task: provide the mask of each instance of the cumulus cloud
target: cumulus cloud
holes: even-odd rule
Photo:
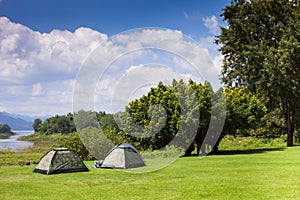
[[[151,64],[146,65],[142,64],[137,66],[131,66],[122,77],[115,85],[112,96],[112,102],[113,110],[116,111],[122,110],[127,103],[132,100],[140,97],[148,92],[151,87],[156,87],[160,81],[165,84],[170,85],[173,79],[179,80],[182,79],[186,81],[190,78],[192,78],[192,74],[183,74],[178,72],[167,66]]]
[[[11,22],[7,17],[0,17],[0,25],[2,28],[0,34],[0,79],[1,83],[9,83],[22,84],[26,83],[33,84],[36,82],[49,82],[69,78],[75,75],[76,71],[80,66],[83,61],[88,54],[103,41],[107,39],[107,36],[96,31],[86,28],[79,28],[73,33],[68,31],[54,30],[49,33],[42,33],[34,31],[25,26]]]
[[[170,82],[173,78],[186,80],[190,78],[200,81],[207,80],[217,80],[218,72],[213,66],[213,61],[209,58],[207,50],[187,39],[181,31],[162,29],[142,29],[115,36],[109,39],[107,35],[91,29],[82,27],[72,32],[65,30],[54,30],[49,33],[42,33],[34,31],[23,25],[12,22],[7,17],[0,17],[0,63],[0,89],[1,107],[8,112],[36,115],[59,114],[72,111],[72,99],[84,102],[89,97],[102,110],[109,111],[111,97],[123,103],[129,100],[147,92],[148,88],[155,85],[160,81]],[[74,95],[73,90],[75,86],[80,91]],[[122,105],[118,103],[117,108],[121,109]]]
[[[209,29],[211,33],[216,34],[217,34],[219,29],[218,28],[219,26],[216,16],[210,16],[212,17],[207,17],[202,19],[203,23],[204,23],[205,27]]]
[[[172,79],[186,79],[191,78],[196,81],[210,81],[215,89],[219,88],[219,81],[218,72],[209,56],[208,51],[192,41],[184,35],[181,31],[158,29],[141,29],[113,37],[106,47],[103,46],[95,51],[87,61],[79,74],[75,88],[76,98],[75,97],[76,110],[81,108],[92,109],[95,98],[93,94],[96,90],[98,97],[95,99],[99,100],[96,104],[101,106],[106,105],[107,109],[112,107],[106,101],[112,101],[113,111],[120,111],[132,98],[136,98],[152,86],[156,85],[160,80],[170,84]],[[100,84],[97,78],[100,76]]]
[[[57,89],[52,86],[55,81],[63,82],[71,79],[75,79],[77,72],[85,58],[101,43],[107,40],[107,35],[98,32],[88,28],[78,28],[75,32],[71,32],[64,30],[54,30],[49,33],[42,33],[34,31],[23,25],[12,22],[7,17],[0,17],[0,25],[1,29],[0,34],[0,86],[1,92],[0,96],[3,102],[7,97],[13,97],[14,101],[8,101],[5,103],[7,112],[25,112],[25,107],[21,107],[16,110],[18,106],[13,104],[21,105],[27,102],[31,107],[40,103],[32,101],[31,97],[38,96],[48,101],[42,102],[52,106],[52,113],[60,111],[54,106],[62,107],[59,105],[54,105],[54,102],[50,102],[49,93],[41,86],[43,85],[50,90],[58,91],[56,98],[60,98],[60,95],[64,95],[61,90],[61,85],[57,85]],[[31,112],[28,114],[36,114]]]
[[[194,80],[197,78],[197,75],[195,76],[189,73],[181,73],[170,67],[151,63],[153,64],[146,64],[134,65],[125,70],[123,74],[118,78],[111,76],[106,76],[100,81],[98,83],[95,93],[95,98],[96,110],[102,110],[104,109],[109,112],[117,112],[123,110],[125,105],[132,100],[140,97],[145,94],[147,94],[151,87],[157,87],[157,85],[160,81],[167,85],[171,85],[173,79],[179,80],[182,79],[187,82],[190,78]]]

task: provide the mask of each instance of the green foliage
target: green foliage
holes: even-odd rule
[[[267,111],[265,106],[252,94],[242,89],[235,88],[231,89],[213,91],[211,86],[207,81],[202,85],[201,83],[197,84],[191,80],[187,84],[182,81],[173,80],[172,86],[166,86],[161,83],[158,84],[157,88],[151,88],[148,94],[143,96],[139,99],[134,100],[126,107],[126,111],[118,114],[124,132],[119,132],[127,142],[134,144],[139,149],[143,151],[149,151],[159,149],[165,146],[178,135],[182,143],[176,146],[187,148],[186,155],[190,155],[196,144],[197,150],[197,154],[202,153],[204,154],[213,149],[216,150],[221,138],[219,140],[213,137],[218,137],[216,133],[212,132],[208,136],[207,133],[212,119],[216,122],[220,119],[225,111],[225,103],[227,103],[226,118],[225,124],[222,135],[231,134],[237,134],[245,136],[251,134],[256,135],[256,131],[265,126]],[[157,117],[153,116],[153,112]],[[196,131],[194,135],[192,131]],[[203,147],[200,151],[201,146]]]
[[[35,120],[33,125],[35,132],[49,134],[53,134],[57,133],[66,134],[74,132],[76,130],[73,119],[73,114],[69,113],[70,114],[59,116],[60,115],[56,115],[53,117],[48,118],[43,122],[42,123],[40,119],[37,119]]]
[[[87,127],[93,127],[97,128],[99,127],[99,123],[97,117],[97,113],[93,111],[88,111],[80,110],[74,114],[74,121],[76,125],[77,131],[80,131]]]
[[[267,110],[265,106],[252,94],[240,88],[236,88],[230,89],[226,88],[225,92],[226,96],[226,100],[227,112],[226,121],[224,129],[225,134],[231,134],[236,135],[247,136],[252,133],[256,134],[255,133],[258,128],[265,127],[266,123],[267,114]]]
[[[31,153],[41,153],[43,154],[54,148],[60,147],[58,142],[59,140],[62,136],[61,134],[53,134],[49,135],[37,133],[35,134],[28,135],[26,136],[22,136],[18,138],[18,140],[25,141],[30,141],[34,143],[35,144],[31,147],[23,150],[22,152]]]
[[[103,160],[105,157],[114,146],[114,145],[103,133],[100,129],[93,127],[86,127],[77,133],[75,132],[72,133],[67,135],[62,135],[62,137],[60,137],[59,143],[60,147],[64,147],[73,150],[78,156],[84,160],[93,160],[91,159]]]
[[[32,125],[34,129],[34,132],[40,132],[41,130],[40,129],[42,125],[42,123],[43,123],[41,119],[35,119],[33,125]]]
[[[36,133],[47,134],[57,134],[55,133],[67,134],[71,133],[77,130],[79,131],[85,129],[83,128],[90,127],[101,128],[109,138],[116,141],[121,139],[114,133],[118,132],[118,128],[115,122],[112,114],[106,114],[105,112],[101,112],[87,111],[81,110],[73,114],[69,113],[66,115],[56,115],[52,117],[48,118],[43,122],[39,119],[35,119],[33,126]],[[76,123],[76,128],[75,126]]]
[[[141,154],[144,160],[145,159],[161,158],[165,158],[176,157],[174,158],[180,157],[177,155],[183,156],[185,155],[185,151],[184,150],[177,147],[173,145],[172,146],[168,146],[162,151],[155,150],[153,151],[147,151],[141,152]]]
[[[180,110],[180,106],[178,100],[175,95],[170,86],[166,86],[161,83],[159,83],[157,88],[151,88],[148,94],[143,96],[139,99],[134,100],[128,104],[126,108],[126,112],[118,113],[118,118],[120,119],[125,140],[135,145],[138,149],[142,150],[151,149],[149,150],[159,149],[167,145],[172,139],[175,135],[179,127]],[[162,108],[157,106],[156,105],[162,106]]]
[[[151,151],[160,149],[166,146],[175,146],[179,148],[187,149],[184,155],[190,155],[193,150],[197,147],[197,153],[207,154],[210,150],[217,150],[218,144],[222,137],[218,138],[221,134],[221,130],[213,129],[208,134],[209,126],[214,127],[220,126],[222,128],[221,120],[226,117],[225,125],[223,130],[222,135],[230,134],[246,136],[247,135],[257,135],[258,130],[262,132],[262,128],[266,126],[266,108],[253,94],[242,89],[236,88],[214,91],[208,81],[203,84],[195,82],[191,80],[187,83],[182,80],[179,81],[173,80],[172,85],[164,85],[161,81],[156,88],[151,88],[149,92],[141,97],[130,102],[126,107],[124,112],[119,112],[114,115],[103,112],[87,111],[81,110],[75,113],[74,115],[70,113],[65,116],[56,116],[48,118],[42,124],[39,119],[35,120],[34,126],[36,131],[46,134],[60,133],[64,134],[68,134],[75,131],[75,124],[81,139],[83,144],[74,136],[66,137],[62,140],[71,140],[62,145],[72,149],[82,155],[83,159],[90,159],[92,156],[87,154],[86,150],[88,150],[98,159],[103,159],[106,153],[105,149],[111,149],[114,145],[125,142],[131,143],[141,151]],[[71,145],[78,145],[78,150]],[[226,100],[227,102],[227,109],[225,114],[225,112]],[[84,144],[89,149],[82,148]]]
[[[284,147],[286,142],[286,135],[283,135],[279,137],[274,138],[260,137],[245,137],[239,136],[235,137],[230,135],[226,135],[222,140],[220,143],[219,148],[221,151],[224,150],[251,150],[265,148],[275,148]]]
[[[115,122],[112,114],[107,114],[104,112],[99,112],[85,111],[81,110],[74,114],[70,113],[61,116],[57,115],[53,117],[47,118],[43,123],[40,119],[36,119],[33,126],[36,134],[33,134],[41,137],[44,135],[57,135],[58,133],[62,134],[59,140],[59,145],[70,149],[77,153],[82,159],[89,160],[95,157],[98,159],[104,159],[105,156],[108,150],[110,150],[115,144],[123,142],[122,136],[118,135],[119,130]],[[79,134],[75,133],[77,127]],[[34,135],[31,139],[36,140]],[[115,142],[113,145],[111,141]],[[76,122],[76,128],[74,127]],[[25,139],[29,139],[31,138],[23,138]],[[99,126],[101,129],[100,131]]]
[[[193,141],[198,127],[199,121],[199,109],[197,106],[197,100],[191,87],[187,85],[181,80],[179,81],[173,80],[172,86],[167,86],[160,82],[156,88],[151,88],[147,95],[143,96],[139,99],[134,100],[127,105],[126,111],[118,114],[123,131],[123,136],[127,142],[134,144],[139,150],[154,150],[163,148],[172,141],[172,145],[188,148]],[[175,141],[172,139],[176,137]]]
[[[80,148],[76,147],[72,147],[72,149],[78,149],[79,153],[81,153],[79,149],[85,149],[98,160],[104,160],[104,159],[112,148],[114,147],[114,145],[105,135],[102,130],[94,127],[87,127],[80,131],[78,134],[82,143],[80,143]],[[86,157],[82,156],[82,158],[86,160],[90,158],[91,157]],[[76,140],[76,142],[79,144],[78,140],[77,142],[78,137],[77,135]],[[85,148],[83,148],[83,143]]]
[[[263,126],[257,129],[253,135],[264,137],[278,137],[285,134],[286,130],[285,129],[285,120],[283,116],[282,115],[282,110],[278,108],[270,111],[269,111],[265,117],[265,122],[266,120],[265,126]]]
[[[224,56],[222,75],[222,79],[225,84],[230,87],[242,87],[252,92],[262,99],[270,111],[275,108],[280,108],[286,121],[286,130],[288,135],[287,144],[289,146],[293,145],[293,132],[295,125],[299,126],[294,118],[295,114],[299,110],[300,84],[300,67],[300,34],[299,30],[300,12],[297,0],[285,1],[287,0],[268,1],[254,0],[250,1],[242,0],[234,0],[230,5],[225,7],[222,15],[228,26],[221,29],[221,35],[217,38],[217,43],[222,45],[221,52]]]
[[[64,147],[69,149],[75,152],[81,159],[85,160],[89,160],[94,159],[94,158],[86,148],[83,144],[80,138],[76,132],[60,137],[59,144],[60,147]]]
[[[122,134],[117,134],[121,131],[115,121],[114,116],[113,114],[108,114],[104,112],[98,112],[97,114],[97,118],[99,122],[99,125],[102,131],[102,135],[103,134],[111,141],[115,144],[123,143],[124,139],[122,136]]]

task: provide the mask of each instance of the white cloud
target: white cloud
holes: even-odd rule
[[[208,36],[200,39],[200,46],[205,49],[206,49],[208,53],[212,59],[212,61],[214,65],[219,73],[220,74],[222,67],[222,62],[224,57],[219,51],[220,46],[218,46],[215,42],[215,40],[216,38],[212,36]]]
[[[88,28],[78,28],[75,32],[71,32],[64,30],[54,30],[49,33],[42,33],[34,31],[23,25],[12,22],[7,17],[0,17],[0,25],[1,29],[0,34],[0,88],[1,92],[0,97],[3,102],[3,107],[9,112],[14,112],[28,114],[39,114],[47,110],[50,114],[61,113],[60,108],[69,106],[54,104],[62,99],[66,98],[66,91],[70,93],[67,97],[71,100],[67,103],[71,103],[72,97],[72,86],[64,84],[72,79],[73,84],[77,72],[85,58],[100,44],[107,40],[107,35],[98,32]],[[47,105],[40,109],[29,109],[37,106],[40,107],[41,103]],[[51,97],[55,94],[57,99]],[[8,97],[14,98],[9,101]],[[28,106],[21,106],[25,103]],[[35,101],[38,97],[39,101]]]
[[[62,30],[54,30],[49,33],[42,33],[34,31],[25,26],[11,22],[8,18],[0,17],[0,62],[0,90],[1,108],[8,112],[33,115],[60,114],[72,111],[73,88],[75,85],[80,88],[82,93],[73,98],[91,98],[101,110],[109,111],[110,99],[116,95],[124,102],[136,97],[143,93],[146,93],[148,88],[155,85],[160,81],[170,82],[173,78],[178,79],[182,78],[186,80],[190,78],[204,80],[216,80],[219,72],[213,66],[213,61],[209,58],[208,51],[186,38],[181,31],[162,29],[146,29],[115,36],[110,41],[105,34],[86,28],[79,28],[73,32]],[[77,77],[78,69],[82,70]],[[83,62],[85,68],[80,68]],[[80,76],[83,72],[86,76]],[[88,96],[91,92],[94,95]]]
[[[218,52],[219,47],[216,43],[215,45],[215,41],[216,37],[212,36],[207,36],[209,37],[205,37],[200,39],[200,43],[201,47],[211,50],[215,52]]]
[[[104,107],[110,110],[111,106],[109,102],[112,98],[114,102],[114,111],[118,111],[123,108],[127,104],[129,100],[139,95],[152,85],[156,85],[160,81],[169,80],[169,84],[173,78],[179,79],[181,78],[186,79],[191,78],[197,81],[209,80],[216,89],[220,87],[218,74],[219,72],[215,67],[208,53],[207,49],[202,48],[198,45],[183,35],[180,31],[156,29],[144,29],[142,30],[137,30],[113,37],[111,41],[105,46],[103,46],[95,51],[92,56],[88,59],[78,77],[75,89],[78,93],[75,99],[80,103],[76,106],[76,110],[81,108],[91,109],[96,98],[96,107]],[[97,98],[93,95],[96,90]],[[99,81],[97,86],[98,77],[101,76]]]
[[[81,64],[90,52],[103,41],[107,40],[107,36],[96,31],[86,28],[79,28],[74,33],[67,31],[54,30],[50,33],[43,33],[36,32],[20,24],[13,23],[8,18],[2,17],[0,19],[0,25],[2,28],[0,34],[0,81],[6,83],[13,83],[22,84],[26,83],[33,84],[37,82],[48,82],[68,78],[75,75]]]
[[[186,81],[190,78],[192,78],[192,74],[182,74],[173,70],[173,69],[167,66],[163,66],[159,65],[149,64],[150,65],[145,65],[131,66],[122,77],[118,81],[114,86],[112,96],[112,101],[113,111],[123,110],[125,105],[132,100],[140,97],[148,92],[151,87],[156,87],[159,82],[161,81],[169,86],[171,84],[173,79],[179,80],[182,79]]]
[[[217,34],[219,30],[219,26],[216,16],[210,16],[212,17],[207,17],[202,19],[203,22],[206,28],[207,27],[210,31],[211,33],[216,34]]]
[[[222,55],[217,55],[219,56],[215,56],[213,59],[213,62],[214,64],[221,73],[223,62],[224,56]]]

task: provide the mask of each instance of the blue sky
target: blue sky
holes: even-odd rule
[[[221,10],[231,1],[227,0],[190,0],[186,1],[180,0],[128,0],[124,1],[116,0],[63,0],[39,0],[2,0],[0,7],[0,15],[8,17],[11,21],[20,23],[34,30],[42,32],[50,32],[54,29],[67,30],[73,31],[80,27],[88,27],[101,32],[105,33],[109,35],[113,35],[129,29],[144,27],[161,27],[182,30],[185,34],[190,35],[194,38],[198,39],[203,36],[207,35],[207,29],[202,22],[203,18],[210,16],[214,16],[219,17]]]
[[[88,1],[78,0],[68,1],[50,0],[0,0],[0,91],[0,111],[31,115],[65,114],[72,111],[73,88],[79,71],[88,55],[100,45],[108,44],[109,38],[121,32],[136,28],[151,27],[159,27],[169,29],[174,31],[153,31],[151,36],[147,36],[149,40],[154,35],[169,38],[179,33],[187,35],[193,39],[207,52],[215,65],[220,68],[220,61],[222,57],[217,50],[217,46],[213,44],[214,37],[219,34],[220,26],[225,26],[220,17],[223,8],[230,3],[230,0],[191,0],[187,1],[179,0],[159,0],[131,0],[127,1],[107,0],[92,0]],[[115,88],[110,87],[112,78],[108,74],[107,79],[101,80],[96,93],[101,105],[98,109],[109,111],[110,100],[105,97]],[[135,74],[146,65],[134,62],[128,65],[124,73],[127,73],[138,66],[142,66]],[[172,74],[169,69],[159,68],[163,73]],[[186,78],[193,73],[188,71],[180,75]],[[151,69],[147,68],[147,73],[152,73]],[[147,78],[139,73],[139,77]],[[147,88],[140,89],[145,92]],[[139,39],[145,39],[145,35]]]

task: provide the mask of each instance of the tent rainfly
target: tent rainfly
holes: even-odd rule
[[[145,164],[141,156],[138,151],[133,145],[126,143],[121,143],[123,144],[116,145],[110,152],[104,160],[101,165],[101,168],[112,168],[123,169],[140,167],[145,166]]]
[[[52,150],[48,152],[43,156],[34,170],[34,172],[36,172],[44,174],[54,174],[61,173],[76,172],[89,171],[88,169],[80,158],[72,151],[68,149],[64,148],[58,148]]]

